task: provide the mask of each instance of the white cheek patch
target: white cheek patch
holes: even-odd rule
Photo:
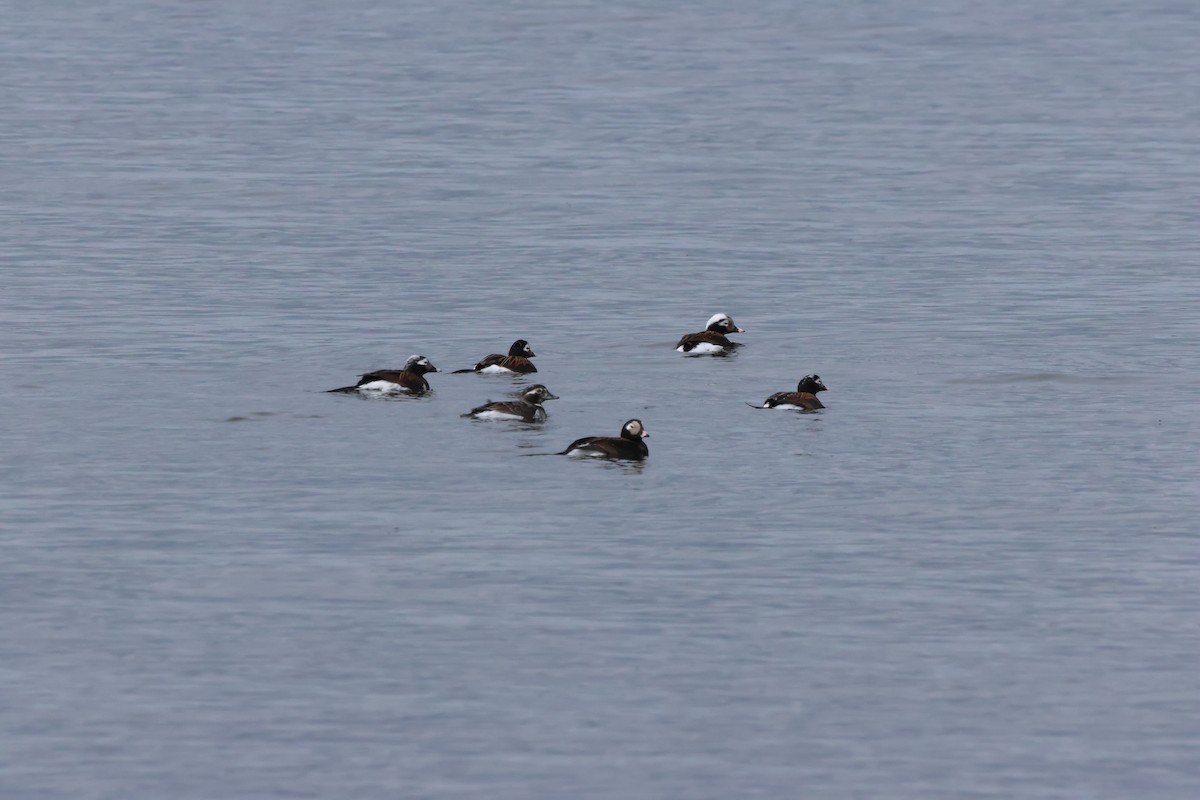
[[[512,370],[496,365],[491,365],[479,371],[480,374],[507,374],[512,373]]]

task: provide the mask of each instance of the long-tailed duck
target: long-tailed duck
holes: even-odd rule
[[[752,406],[756,408],[795,409],[808,411],[824,408],[823,403],[816,397],[817,393],[827,389],[818,375],[812,374],[804,377],[799,381],[795,392],[779,392],[768,397],[762,406]]]
[[[513,401],[492,401],[473,409],[462,416],[478,419],[521,420],[528,422],[539,422],[545,420],[546,412],[542,405],[545,400],[560,399],[541,384],[535,384],[524,390],[519,400]]]
[[[380,370],[363,374],[356,385],[343,387],[327,391],[347,393],[357,392],[362,393],[404,393],[416,395],[424,394],[430,390],[430,385],[423,375],[439,371],[425,356],[411,355],[401,370]]]
[[[452,374],[460,374],[472,372],[483,373],[510,373],[525,374],[534,373],[538,371],[535,365],[529,360],[536,355],[529,346],[527,341],[523,339],[517,339],[510,347],[507,355],[495,354],[489,354],[470,369],[455,370]]]
[[[684,335],[675,346],[676,351],[696,355],[724,355],[741,345],[727,338],[726,334],[746,332],[741,328],[736,326],[731,317],[724,313],[717,313],[709,319],[704,331]]]
[[[641,421],[636,419],[631,419],[624,424],[618,437],[595,436],[582,438],[572,442],[560,455],[578,453],[586,455],[617,459],[642,460],[648,456],[648,448],[643,439],[649,435]]]

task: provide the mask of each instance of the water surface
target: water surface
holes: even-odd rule
[[[3,15],[0,236],[0,403],[7,412],[0,467],[0,788],[5,798],[461,797],[1196,797],[1200,787],[1198,391],[1200,14],[1188,3],[782,3],[530,2],[182,4],[108,0],[15,6]],[[451,371],[521,338],[529,339],[554,400],[544,426],[474,423],[460,413],[520,388],[520,379],[434,374],[430,398],[373,402],[323,392],[418,352]],[[646,421],[652,457],[641,467],[540,457],[583,435],[612,434],[631,416]],[[748,329],[734,358],[682,359],[670,345],[720,310]],[[830,388],[820,414],[767,413],[745,407],[815,371]]]

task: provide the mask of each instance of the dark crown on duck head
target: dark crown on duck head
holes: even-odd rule
[[[804,376],[799,382],[797,388],[798,392],[816,393],[823,391],[827,388],[821,380],[819,376],[815,374]]]
[[[513,356],[521,356],[527,358],[535,357],[536,354],[530,348],[527,341],[523,339],[517,339],[510,347],[508,355]]]

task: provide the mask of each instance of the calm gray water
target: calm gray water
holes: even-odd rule
[[[0,794],[5,800],[115,798],[1188,798],[1200,797],[1200,352],[1200,11],[1193,2],[717,2],[468,0],[454,3],[8,2],[0,16],[0,408]],[[419,352],[450,371],[520,338],[529,338],[555,400],[542,427],[471,422],[458,414],[522,385],[505,377],[433,375],[430,398],[373,402],[322,392]],[[645,468],[537,457],[637,416],[652,434]],[[748,329],[733,359],[685,359],[670,345],[720,310]],[[804,415],[747,409],[813,371],[829,385],[823,413]]]

